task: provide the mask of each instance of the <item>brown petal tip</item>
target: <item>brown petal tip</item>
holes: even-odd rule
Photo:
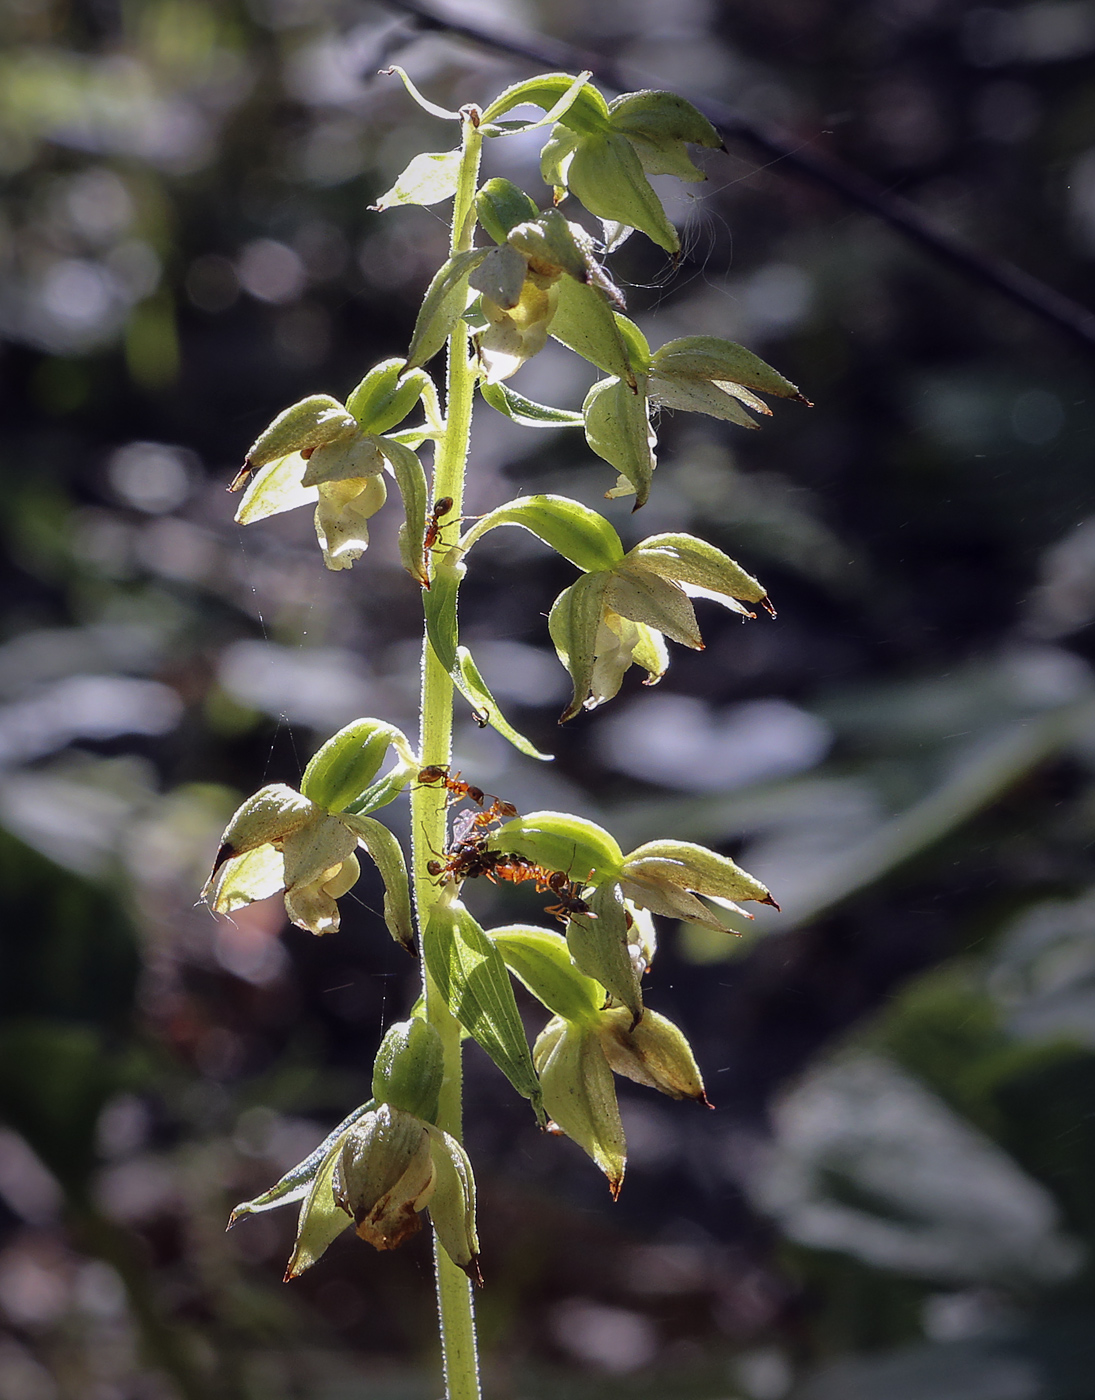
[[[777,912],[781,912],[781,907],[769,894],[757,902],[774,908]]]

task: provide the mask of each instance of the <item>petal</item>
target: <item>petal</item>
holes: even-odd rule
[[[333,571],[349,568],[368,547],[367,521],[380,509],[386,499],[386,486],[381,476],[371,476],[363,479],[327,483],[321,487],[315,517],[316,534],[322,549],[326,566]]]

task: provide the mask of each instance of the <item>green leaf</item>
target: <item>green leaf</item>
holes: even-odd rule
[[[511,820],[491,835],[487,843],[489,849],[521,854],[550,871],[561,870],[581,884],[596,883],[617,878],[623,858],[619,846],[607,831],[592,821],[566,813],[541,811]]]
[[[389,747],[398,740],[407,747],[406,736],[396,726],[371,718],[363,718],[346,726],[324,744],[309,761],[301,781],[301,795],[332,813],[341,812],[361,797],[379,770]]]
[[[468,276],[492,250],[485,248],[456,253],[438,271],[427,290],[415,324],[407,359],[407,369],[413,369],[422,365],[441,349],[466,307],[468,296]]]
[[[465,552],[489,531],[502,525],[519,526],[529,531],[585,572],[593,572],[613,567],[623,559],[623,547],[617,532],[607,519],[577,501],[562,496],[545,494],[518,498],[484,516],[463,538],[462,545]]]
[[[457,665],[452,674],[454,682],[481,720],[490,725],[522,753],[541,761],[552,761],[553,756],[538,751],[532,743],[509,724],[479,672],[467,648],[459,647],[457,651]]]
[[[634,388],[636,381],[636,372],[631,363],[628,346],[622,334],[617,319],[603,293],[592,284],[585,284],[564,277],[558,284],[558,301],[550,329],[550,335],[607,373],[622,379]]]
[[[654,448],[657,439],[650,423],[645,392],[636,392],[620,379],[614,377],[594,384],[589,391],[583,406],[586,439],[591,449],[618,470],[636,490],[636,510],[647,501],[655,463]]]
[[[498,948],[507,965],[529,991],[554,1013],[572,1022],[593,1022],[603,1001],[602,986],[578,970],[573,962],[565,939],[560,934],[533,926],[512,925],[488,930],[488,936]]]
[[[432,649],[443,668],[451,674],[456,669],[458,633],[457,608],[459,584],[467,568],[450,550],[435,568],[430,590],[424,593],[423,600],[426,630]]]
[[[371,1098],[368,1102],[354,1109],[323,1141],[312,1153],[288,1172],[271,1188],[254,1199],[237,1205],[229,1216],[228,1229],[244,1216],[262,1213],[299,1200],[307,1194],[321,1164],[331,1150],[365,1114],[376,1106],[376,1101]]]
[[[560,723],[564,723],[580,712],[591,693],[597,654],[597,642],[605,607],[605,596],[611,577],[610,572],[602,570],[589,573],[561,593],[555,601],[549,615],[549,633],[562,663],[571,676],[573,687],[572,699],[560,717]]]
[[[242,498],[235,514],[235,522],[246,526],[268,517],[306,505],[314,505],[318,499],[318,489],[301,485],[307,462],[297,451],[266,465],[255,475]]]
[[[379,869],[385,888],[383,911],[385,923],[394,940],[413,953],[414,949],[414,928],[406,863],[400,843],[390,830],[378,821],[368,816],[344,813],[339,818],[359,840]]]
[[[400,557],[407,572],[419,583],[428,586],[428,576],[423,554],[423,544],[428,506],[428,489],[424,469],[416,453],[401,443],[387,437],[376,437],[376,446],[390,464],[402,497],[405,519],[398,532]]]
[[[479,388],[484,401],[497,411],[522,426],[535,428],[574,427],[583,425],[584,419],[582,413],[552,407],[534,402],[515,392],[503,383],[489,384],[481,382]]]
[[[581,74],[578,79],[567,73],[550,73],[517,83],[504,91],[487,107],[482,116],[481,123],[490,125],[515,107],[528,104],[538,106],[548,113],[577,86],[573,101],[565,113],[565,123],[580,131],[595,131],[607,128],[609,116],[608,104],[598,90],[587,81],[589,74]]]
[[[621,616],[653,628],[681,644],[699,650],[703,644],[691,601],[680,586],[652,572],[646,572],[636,564],[625,561],[612,571],[604,596],[605,605]]]
[[[397,205],[416,205],[429,206],[454,196],[457,188],[462,151],[458,148],[451,151],[420,153],[413,158],[390,189],[380,196],[370,209],[377,212],[382,212]]]
[[[459,900],[442,901],[433,908],[423,939],[424,959],[429,972],[452,1014],[488,1054],[521,1096],[530,1099],[539,1120],[543,1119],[540,1090],[509,976],[501,954]]]
[[[629,954],[627,916],[618,885],[608,881],[591,894],[587,901],[593,916],[573,915],[567,925],[566,944],[578,969],[604,986],[607,992],[631,1012],[633,1025],[644,1015],[640,978]]]
[[[333,1178],[346,1134],[345,1131],[334,1143],[318,1166],[310,1188],[301,1208],[295,1244],[285,1275],[286,1282],[297,1277],[314,1264],[334,1241],[352,1222],[350,1216],[335,1203],[333,1191]]]

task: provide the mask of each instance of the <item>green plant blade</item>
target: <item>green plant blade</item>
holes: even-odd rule
[[[544,1121],[540,1089],[503,956],[468,911],[456,900],[439,902],[433,910],[422,940],[426,966],[451,1012],[498,1066],[521,1096],[529,1099],[539,1120]]]
[[[406,570],[418,582],[427,586],[428,580],[422,545],[425,533],[428,504],[428,488],[424,470],[416,453],[403,444],[386,437],[376,437],[376,446],[390,464],[403,500],[405,519],[399,530],[398,540],[401,559]]]
[[[486,403],[504,416],[522,426],[534,428],[580,427],[585,422],[582,413],[541,404],[526,398],[502,383],[489,384],[481,383],[480,393]]]
[[[464,647],[458,647],[457,652],[457,664],[453,672],[453,681],[483,722],[490,725],[516,748],[527,756],[545,762],[552,761],[553,755],[542,753],[506,720],[492,694],[481,676],[469,651]]]
[[[563,496],[545,494],[518,498],[488,513],[463,537],[462,544],[465,552],[489,531],[502,525],[518,526],[529,531],[585,572],[594,572],[611,568],[623,559],[623,548],[618,533],[605,517],[578,502]]]
[[[603,1001],[602,986],[578,970],[572,959],[565,939],[559,933],[529,925],[511,925],[488,930],[488,936],[498,948],[507,965],[529,991],[552,1012],[572,1022],[593,1021]]]
[[[427,290],[415,324],[407,359],[407,370],[421,366],[442,349],[465,308],[468,296],[468,276],[488,255],[490,248],[468,250],[455,254],[438,271]]]
[[[386,925],[394,940],[410,951],[414,952],[414,929],[406,863],[400,843],[389,829],[371,817],[345,813],[339,818],[357,837],[379,869],[385,888],[383,912]]]

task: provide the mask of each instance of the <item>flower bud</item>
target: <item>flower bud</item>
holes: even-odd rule
[[[439,1241],[453,1262],[467,1273],[474,1283],[483,1285],[478,1263],[479,1248],[475,1220],[475,1183],[470,1162],[460,1143],[450,1135],[432,1126],[428,1126],[432,1160],[435,1174],[435,1188],[429,1202],[429,1214]]]
[[[375,1099],[431,1123],[436,1119],[443,1074],[443,1048],[438,1031],[422,1019],[413,1018],[391,1025],[381,1044],[374,1063],[372,1092]]]
[[[394,1249],[421,1227],[418,1212],[425,1207],[434,1191],[435,1177],[430,1135],[425,1124],[412,1115],[383,1103],[374,1111],[365,1115],[346,1136],[331,1182],[336,1204],[354,1219],[357,1235],[380,1251]]]
[[[696,896],[701,895],[746,917],[752,917],[738,907],[737,900],[752,900],[778,907],[766,887],[729,859],[694,843],[679,841],[656,841],[644,844],[628,855],[623,862],[620,883],[625,898],[656,913],[689,921],[719,931],[725,931],[725,925],[713,917]]]
[[[545,1109],[559,1129],[580,1145],[606,1175],[614,1199],[618,1196],[626,1164],[626,1144],[611,1070],[601,1045],[598,1030],[586,1024],[574,1024],[557,1017],[548,1023],[533,1049],[534,1062],[541,1079]]]
[[[718,149],[723,143],[715,128],[691,103],[671,92],[645,90],[624,94],[614,100],[609,107],[612,127],[630,140],[647,175],[670,174],[687,181],[700,181],[707,177],[693,164],[686,151],[686,142]]]
[[[539,217],[540,212],[530,196],[510,181],[502,178],[494,178],[487,181],[478,192],[475,200],[476,210],[479,221],[488,234],[497,244],[504,244],[511,229],[517,225]]]
[[[600,1014],[597,1025],[600,1044],[609,1065],[614,1072],[642,1085],[656,1089],[675,1099],[688,1098],[707,1102],[701,1075],[688,1042],[681,1031],[663,1015],[647,1010],[638,1024],[630,1025],[630,1013],[624,1008],[608,1008]]]

